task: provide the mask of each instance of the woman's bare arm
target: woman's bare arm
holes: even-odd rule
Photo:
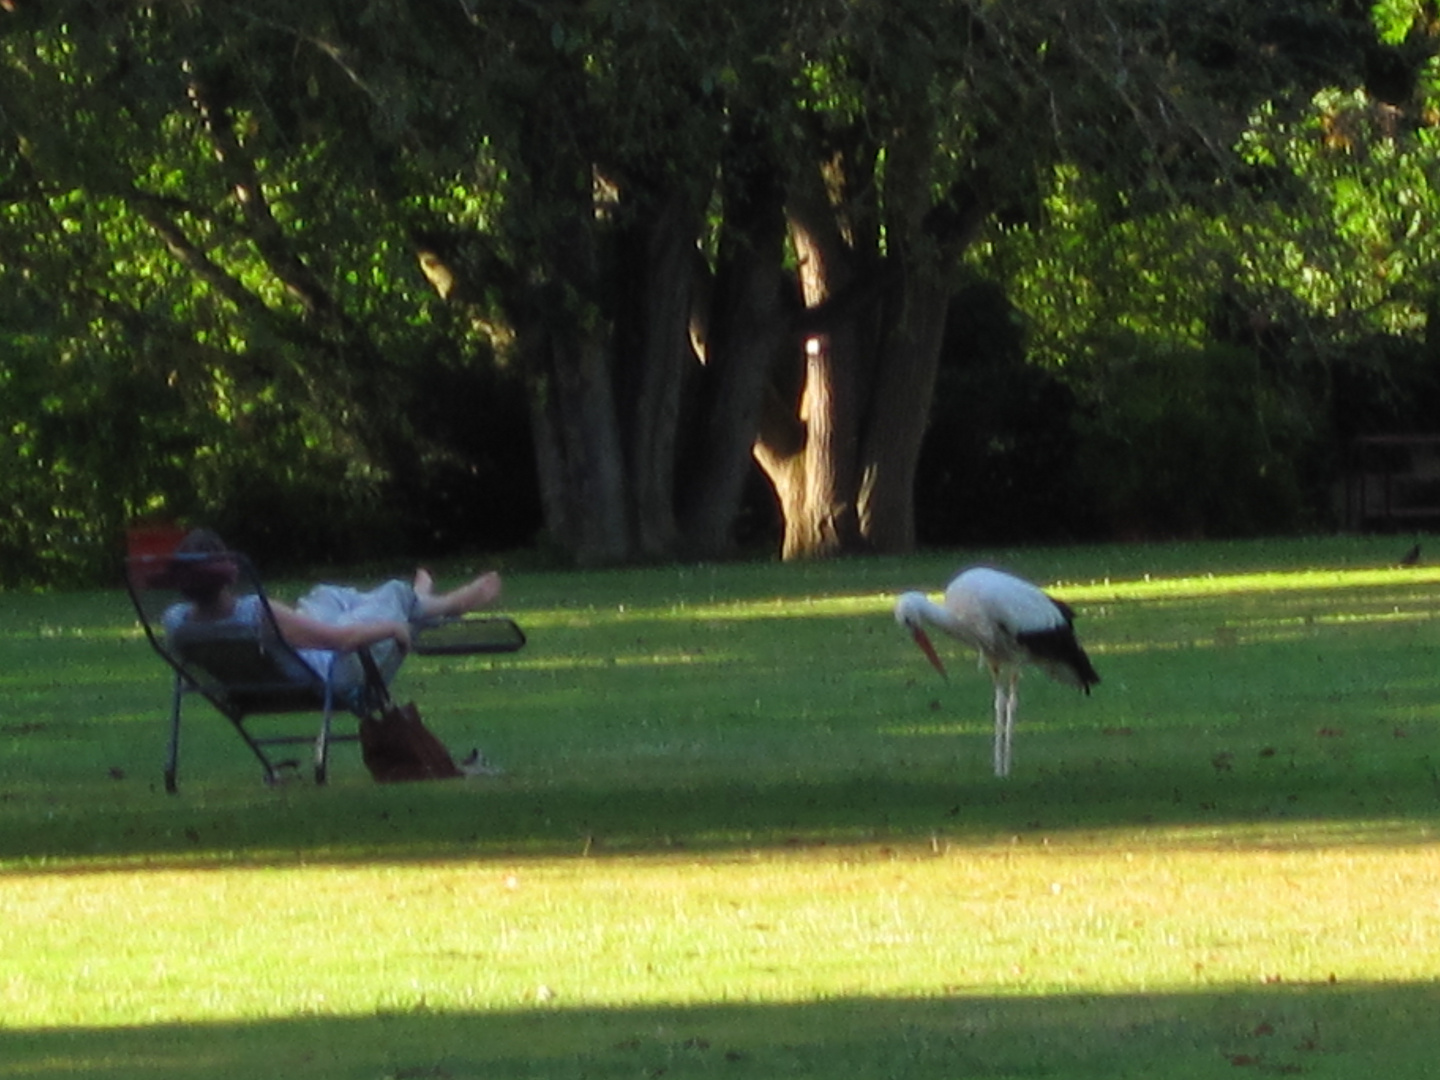
[[[393,638],[403,652],[408,652],[411,642],[409,625],[403,621],[383,620],[336,626],[313,619],[279,602],[271,601],[270,605],[278,628],[285,641],[295,648],[332,650],[345,652],[354,651]]]

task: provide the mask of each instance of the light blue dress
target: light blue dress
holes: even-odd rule
[[[414,624],[418,616],[418,599],[411,583],[396,579],[370,590],[363,591],[347,586],[325,584],[317,585],[298,602],[297,609],[303,614],[327,625],[342,626],[375,621],[400,621]],[[324,676],[334,664],[334,683],[335,687],[352,688],[362,685],[364,679],[363,668],[356,653],[338,653],[322,650],[297,650],[309,665]],[[388,686],[401,666],[404,656],[393,638],[370,646],[370,653]]]

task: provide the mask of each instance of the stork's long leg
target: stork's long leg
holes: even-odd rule
[[[1018,702],[1019,669],[1015,669],[1010,673],[1005,718],[1003,742],[1003,770],[997,775],[1008,776],[1011,769],[1013,750],[1013,738]]]
[[[994,703],[995,726],[993,752],[993,764],[995,775],[1002,776],[1006,774],[1005,751],[1005,734],[1009,703],[1005,680],[997,669],[992,671],[995,692]]]

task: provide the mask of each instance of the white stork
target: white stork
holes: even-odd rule
[[[978,651],[983,664],[989,668],[995,688],[995,725],[994,766],[997,777],[1009,775],[1017,698],[1017,685],[1023,664],[1035,664],[1057,681],[1088,691],[1101,680],[1073,632],[1074,611],[1026,581],[989,567],[975,567],[964,570],[946,587],[943,605],[935,603],[919,592],[906,592],[897,598],[895,616],[940,673],[949,677],[925,630],[925,623],[938,628]]]

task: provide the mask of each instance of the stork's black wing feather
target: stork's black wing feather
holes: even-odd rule
[[[1018,633],[1015,638],[1028,652],[1032,660],[1058,680],[1076,685],[1088,694],[1091,686],[1100,683],[1100,678],[1067,621],[1066,625],[1045,630]]]

